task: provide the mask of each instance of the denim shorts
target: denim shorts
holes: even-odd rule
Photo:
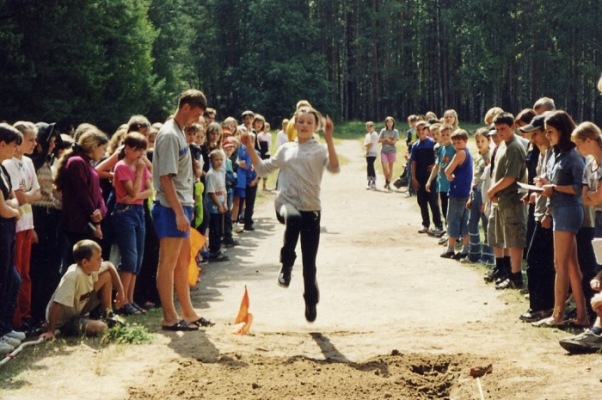
[[[234,188],[233,189],[233,197],[237,197],[241,199],[244,199],[246,196],[246,188],[242,188],[236,187]]]
[[[466,204],[469,198],[463,198],[449,197],[447,214],[446,218],[447,224],[447,233],[449,237],[457,238],[461,238],[468,235],[468,222],[469,210],[466,209]]]
[[[583,207],[580,205],[576,206],[561,206],[551,207],[551,212],[553,220],[553,231],[564,231],[576,234],[581,227],[584,218]]]
[[[129,205],[117,203],[114,208],[111,219],[114,229],[115,242],[119,247],[121,258],[119,265],[119,271],[132,273],[138,276],[142,264],[142,260],[144,252],[145,228],[144,205]]]
[[[189,230],[181,231],[177,228],[175,214],[172,208],[163,206],[158,202],[156,201],[153,206],[152,213],[153,220],[157,235],[159,239],[168,237],[175,238],[189,238]],[[190,223],[192,219],[193,211],[193,206],[183,206],[184,213]]]

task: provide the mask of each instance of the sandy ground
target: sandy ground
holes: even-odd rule
[[[321,296],[316,323],[308,324],[304,318],[300,253],[289,289],[278,288],[276,280],[283,227],[276,222],[271,201],[256,210],[256,231],[240,234],[241,246],[227,251],[232,261],[205,266],[198,289],[193,292],[193,300],[202,315],[215,321],[217,326],[193,333],[166,333],[158,331],[152,344],[136,346],[111,346],[107,349],[93,348],[85,344],[57,348],[56,355],[39,360],[7,382],[0,382],[0,398],[7,399],[267,399],[480,399],[478,383],[482,386],[484,399],[594,399],[602,388],[602,362],[598,354],[569,356],[556,342],[568,333],[550,329],[536,329],[517,320],[529,305],[518,293],[499,293],[482,281],[483,270],[438,257],[443,249],[434,239],[416,233],[421,223],[415,198],[405,198],[400,192],[365,191],[365,165],[358,142],[345,140],[337,149],[348,161],[338,175],[325,174],[323,182],[322,236],[318,260],[318,274]],[[249,336],[232,335],[231,330],[246,285],[255,322]],[[476,381],[467,374],[471,366],[493,364],[493,372]]]

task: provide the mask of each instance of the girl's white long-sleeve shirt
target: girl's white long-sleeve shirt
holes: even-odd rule
[[[338,173],[341,168],[330,166],[327,147],[318,143],[316,139],[312,138],[304,143],[290,142],[283,144],[270,159],[262,160],[260,164],[256,166],[256,171],[260,177],[266,176],[277,169],[280,169],[278,184],[279,190],[275,199],[275,205],[277,210],[284,204],[289,204],[301,211],[316,211],[321,210],[320,195],[320,187],[324,170],[325,169],[332,173]]]

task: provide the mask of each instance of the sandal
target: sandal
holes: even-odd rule
[[[585,324],[579,324],[577,319],[576,318],[572,318],[566,321],[568,327],[575,328],[588,328],[590,327],[589,320],[588,322],[587,320]]]
[[[164,325],[160,328],[165,331],[195,331],[199,329],[198,325],[191,324],[189,323],[185,320],[180,320],[180,321],[173,325]]]
[[[200,317],[200,318],[196,320],[189,323],[189,324],[194,325],[195,325],[198,327],[210,327],[215,325],[215,323],[209,320],[202,317]]]
[[[142,314],[139,310],[129,303],[126,304],[116,311],[117,314],[129,316],[132,315],[137,315]]]
[[[141,314],[147,314],[147,310],[142,307],[135,302],[131,302],[133,303],[130,303],[133,308],[137,309],[140,313]]]

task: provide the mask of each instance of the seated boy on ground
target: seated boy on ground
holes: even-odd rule
[[[60,331],[62,335],[79,335],[94,336],[105,332],[110,324],[118,322],[112,311],[112,291],[114,286],[117,290],[116,308],[121,308],[126,302],[123,288],[118,274],[112,263],[103,261],[101,255],[101,247],[95,242],[91,240],[81,240],[73,246],[73,255],[76,263],[69,267],[51,298],[46,310],[46,332],[40,336],[45,339],[55,339],[55,329]],[[100,320],[91,320],[87,314],[100,305],[104,311]]]

